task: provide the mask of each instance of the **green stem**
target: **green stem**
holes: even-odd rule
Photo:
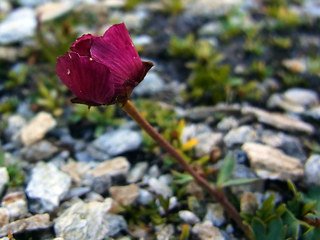
[[[159,145],[174,157],[184,170],[188,172],[196,181],[196,182],[210,193],[224,208],[229,216],[237,223],[238,227],[242,229],[249,238],[249,239],[253,239],[251,230],[244,223],[243,225],[242,219],[239,213],[229,201],[221,191],[219,191],[207,182],[207,180],[200,175],[188,164],[177,150],[156,131],[145,119],[138,111],[129,100],[124,103],[122,107],[125,112],[139,124],[141,128],[145,130]]]

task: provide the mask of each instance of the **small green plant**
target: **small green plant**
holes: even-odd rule
[[[161,0],[161,2],[163,6],[163,11],[166,13],[176,15],[182,12],[184,8],[184,5],[182,0]]]
[[[291,38],[287,37],[273,36],[270,40],[270,45],[275,47],[276,48],[287,50],[292,47],[292,42]]]
[[[75,105],[73,109],[72,108],[72,113],[69,119],[71,123],[77,123],[80,121],[87,121],[95,125],[95,127],[94,136],[97,137],[104,133],[106,127],[109,126],[118,126],[124,121],[121,119],[116,117],[116,107],[113,105],[109,106],[106,108],[91,108],[89,111],[87,106],[83,105]]]
[[[20,186],[24,184],[24,177],[21,165],[18,164],[18,162],[14,163],[8,164],[5,158],[5,154],[1,149],[0,151],[0,167],[6,167],[8,172],[9,177],[9,181],[7,185],[10,187],[15,187]]]
[[[28,66],[24,64],[18,64],[20,65],[16,65],[16,69],[12,70],[9,71],[8,76],[8,81],[7,79],[4,85],[5,88],[8,89],[14,88],[22,85],[26,83],[28,72]]]
[[[172,36],[170,42],[168,51],[170,55],[178,58],[185,59],[190,59],[194,57],[195,55],[196,48],[195,47],[196,42],[195,37],[193,34],[189,34],[186,38],[182,39],[176,36]]]
[[[266,67],[266,63],[262,61],[253,61],[250,67],[248,72],[253,78],[257,78],[259,80],[263,80],[272,75],[272,69],[267,66]]]
[[[251,226],[256,239],[270,240],[275,239],[279,240],[292,239],[314,240],[319,239],[320,235],[319,227],[320,223],[317,223],[319,215],[318,216],[317,202],[319,195],[319,186],[311,190],[306,194],[298,193],[293,183],[289,181],[288,184],[293,196],[290,200],[277,206],[274,202],[274,196],[272,195],[264,201],[261,208],[254,213],[256,214],[241,213],[247,223]]]

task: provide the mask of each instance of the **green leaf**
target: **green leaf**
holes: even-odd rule
[[[173,182],[177,184],[185,184],[191,181],[193,181],[193,177],[192,176],[188,174],[180,173],[174,170],[171,171],[174,177],[174,178]]]
[[[302,240],[319,240],[320,238],[320,229],[319,227],[315,227],[305,233],[302,237]]]
[[[252,229],[254,233],[255,237],[255,239],[264,240],[266,240],[266,235],[265,237],[266,231],[266,227],[263,221],[260,219],[256,217],[254,217],[252,223]]]
[[[282,216],[283,223],[288,226],[287,227],[286,238],[298,239],[299,234],[300,230],[300,226],[299,222],[295,217],[292,212],[291,212],[288,210],[286,210],[284,214]]]
[[[217,180],[217,185],[218,187],[222,187],[225,182],[229,179],[232,173],[235,166],[235,161],[231,153],[230,153],[224,158],[223,163],[220,169]]]
[[[245,178],[241,179],[232,179],[228,180],[220,185],[220,187],[226,187],[240,185],[249,184],[253,182],[261,180],[262,179],[256,178]]]

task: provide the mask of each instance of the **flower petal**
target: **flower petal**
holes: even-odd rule
[[[137,52],[129,35],[128,31],[123,23],[121,24],[114,25],[108,29],[105,33],[103,37],[92,39],[91,54],[92,58],[97,61],[109,67],[112,74],[116,76],[119,82],[123,84],[125,80],[130,80],[136,82],[135,86],[142,80],[141,77],[142,73],[144,70],[143,65]]]
[[[78,53],[81,56],[91,56],[90,51],[90,50],[92,43],[92,39],[98,38],[97,37],[90,34],[86,34],[77,39],[70,47],[71,51]]]
[[[111,75],[110,70],[104,65],[99,63],[88,57],[80,56],[77,53],[69,52],[64,56],[59,57],[57,61],[57,73],[60,78],[65,85],[77,96],[79,102],[87,104],[91,106],[98,105],[108,104],[112,104],[114,100],[114,88],[113,79]]]

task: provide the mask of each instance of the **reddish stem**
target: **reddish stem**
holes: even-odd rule
[[[188,172],[196,181],[197,183],[208,191],[224,208],[229,216],[237,223],[238,227],[240,227],[251,240],[252,238],[252,234],[249,228],[244,223],[243,225],[242,219],[238,211],[234,207],[228,200],[222,192],[218,190],[207,182],[207,180],[200,175],[188,164],[177,150],[156,131],[145,119],[138,111],[129,100],[123,104],[123,110],[139,124],[141,128],[145,130],[158,144],[175,158],[184,170]]]

